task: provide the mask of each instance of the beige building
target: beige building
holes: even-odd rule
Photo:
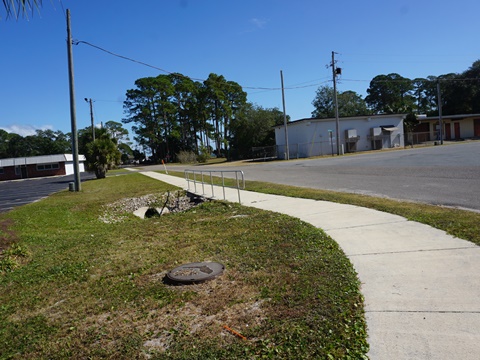
[[[456,140],[473,139],[475,138],[480,139],[480,114],[464,114],[460,115],[446,115],[442,116],[443,130],[443,140]],[[434,116],[432,117],[420,117],[419,120],[420,124],[414,130],[415,133],[422,133],[432,141],[436,140],[440,140],[440,131],[439,116]]]

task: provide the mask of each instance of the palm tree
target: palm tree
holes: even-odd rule
[[[95,172],[97,179],[102,179],[106,177],[107,171],[120,163],[121,158],[121,154],[118,149],[116,141],[108,136],[108,134],[105,134],[94,141],[87,144],[87,151],[86,155],[87,161],[87,167]]]
[[[42,5],[42,0],[2,0],[5,9],[6,17],[12,16],[17,19],[21,16],[27,16],[31,12],[33,13],[34,9],[39,9]],[[0,13],[0,19],[2,17]]]

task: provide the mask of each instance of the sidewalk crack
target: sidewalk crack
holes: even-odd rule
[[[421,252],[428,252],[441,251],[458,250],[471,249],[475,249],[479,250],[477,246],[468,246],[464,247],[451,248],[429,249],[407,250],[400,251],[378,252],[367,253],[353,254],[347,254],[348,257],[359,256],[379,255],[390,254],[410,253]]]

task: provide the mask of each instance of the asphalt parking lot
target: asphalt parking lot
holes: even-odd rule
[[[9,211],[16,207],[37,201],[59,191],[68,190],[69,186],[69,183],[74,181],[74,175],[67,175],[69,176],[64,176],[44,178],[26,179],[11,181],[4,181],[0,182],[0,213]],[[94,173],[81,173],[81,182],[96,178],[95,177]]]

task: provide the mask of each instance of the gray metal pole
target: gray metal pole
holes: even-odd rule
[[[441,91],[440,87],[440,83],[438,79],[437,80],[437,92],[438,110],[439,116],[440,136],[440,144],[443,145],[443,127],[442,110]]]
[[[336,133],[337,151],[337,155],[340,155],[340,143],[339,122],[338,101],[337,97],[336,80],[336,72],[334,55],[335,53],[336,52],[332,51],[332,68],[333,78],[334,98],[335,113],[336,127]]]
[[[93,109],[92,100],[91,98],[89,99],[90,111],[91,122],[92,132],[92,136],[94,142],[95,140],[95,133],[94,120]]]
[[[288,135],[287,124],[286,109],[285,102],[284,87],[283,74],[282,70],[280,70],[281,80],[282,96],[283,110],[284,120],[285,136],[286,156],[286,160],[289,160],[289,152]]]
[[[76,123],[76,113],[75,102],[74,83],[73,60],[72,41],[71,34],[70,17],[70,13],[69,9],[66,10],[67,22],[67,45],[68,61],[69,79],[70,101],[71,128],[72,138],[72,146],[74,169],[74,175],[75,191],[81,191],[81,185],[79,169],[78,144],[78,137]]]

